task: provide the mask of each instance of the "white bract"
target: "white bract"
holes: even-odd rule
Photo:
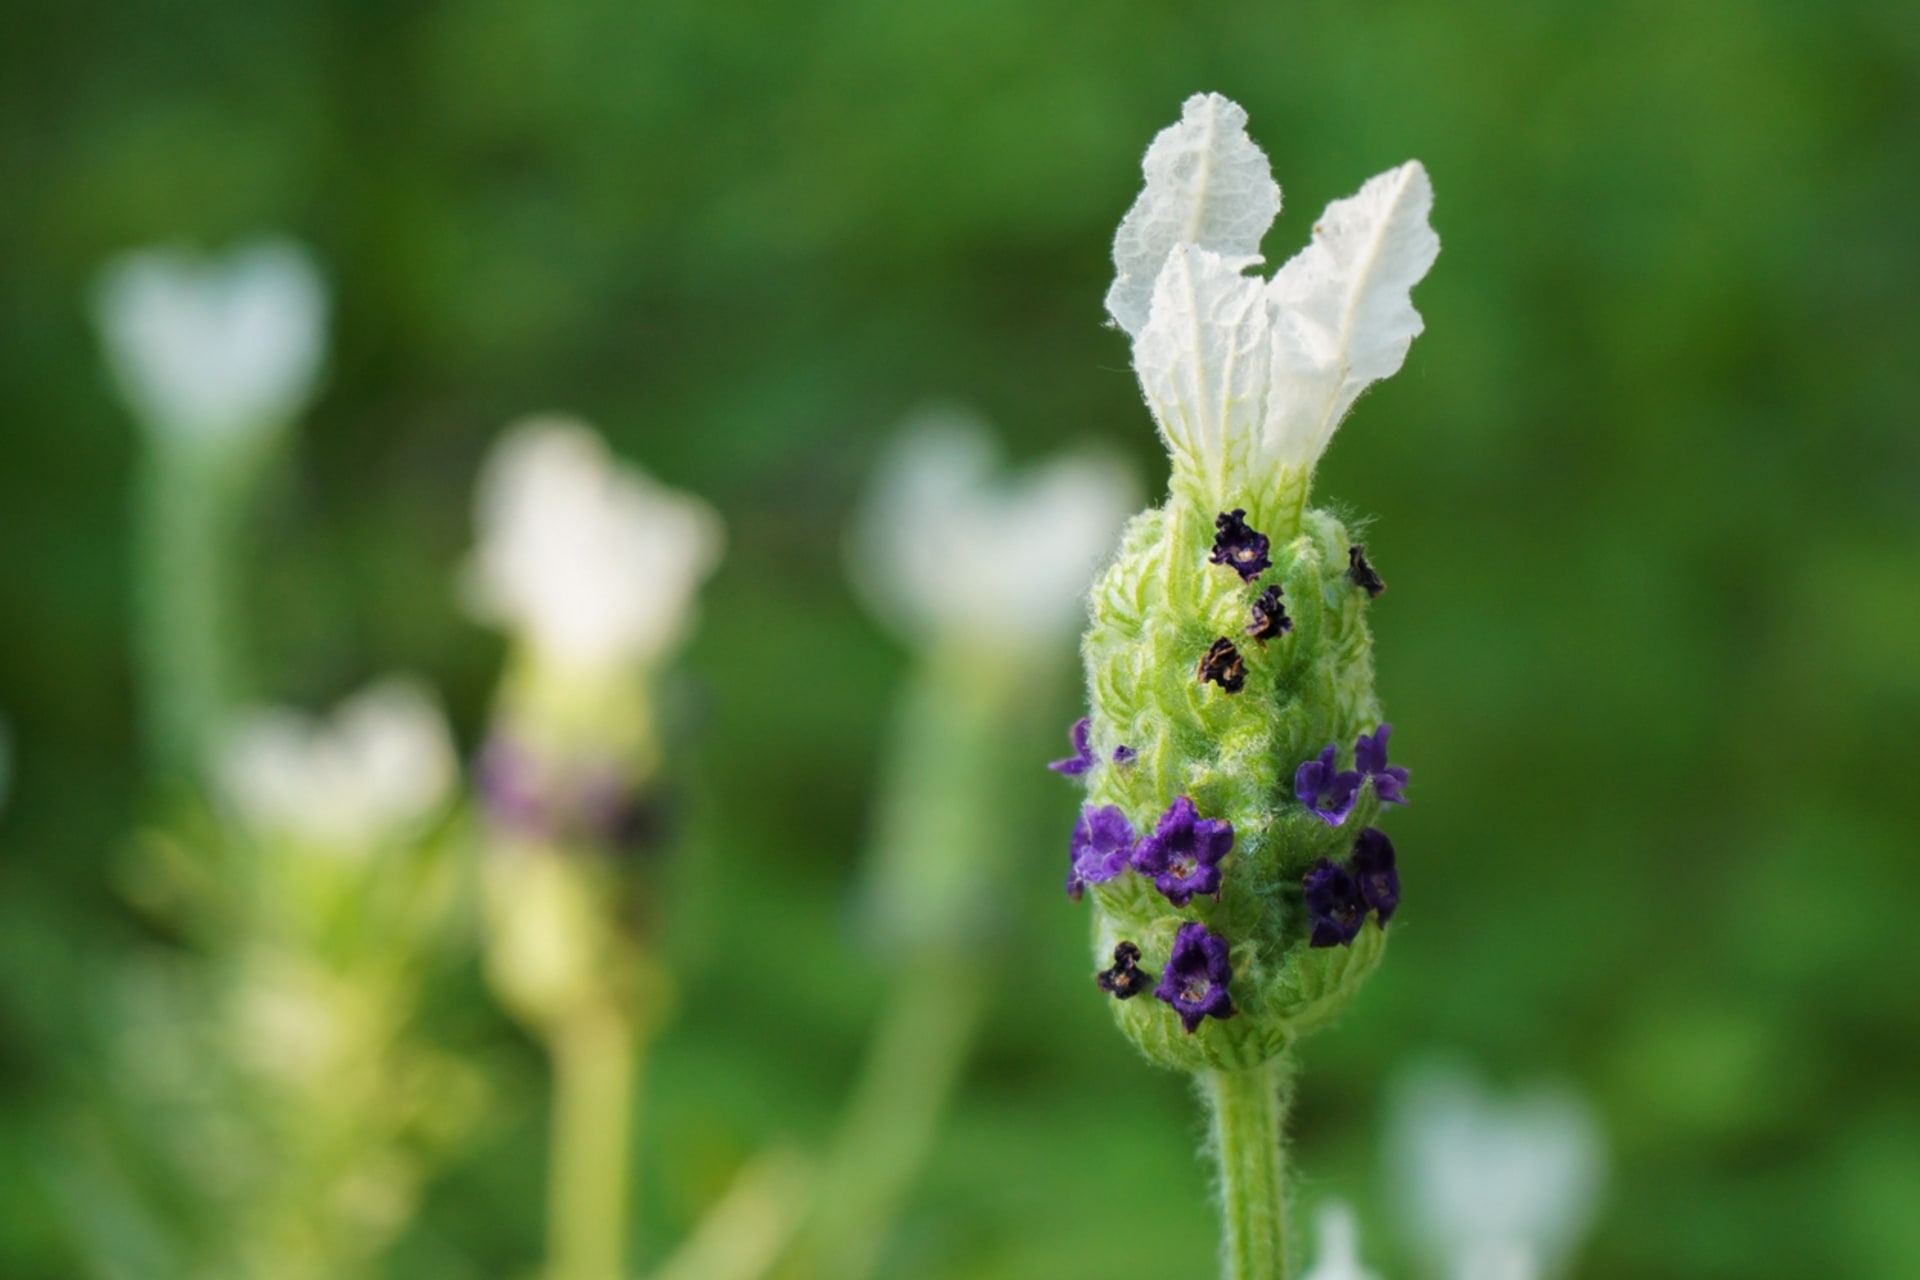
[[[952,409],[917,414],[883,458],[853,529],[849,555],[852,578],[875,613],[909,640],[960,639],[1016,651],[1063,642],[1084,620],[1084,593],[1139,496],[1133,478],[1119,461],[1092,452],[1060,456],[1003,477],[993,436],[978,418]]]
[[[722,522],[703,501],[662,487],[641,471],[616,461],[593,430],[567,418],[533,419],[510,430],[494,451],[479,481],[476,514],[479,542],[466,579],[467,599],[477,617],[514,633],[540,662],[571,670],[592,671],[659,660],[683,639],[690,624],[695,590],[717,565],[723,544]]]
[[[1361,1265],[1357,1220],[1351,1208],[1341,1201],[1328,1201],[1321,1205],[1316,1216],[1317,1253],[1314,1263],[1302,1280],[1378,1280],[1378,1276]]]
[[[1386,1160],[1409,1238],[1436,1273],[1452,1280],[1524,1280],[1536,1274],[1555,1274],[1565,1265],[1592,1220],[1604,1181],[1604,1149],[1597,1120],[1578,1095],[1545,1086],[1503,1100],[1485,1093],[1472,1073],[1456,1065],[1430,1062],[1406,1074],[1393,1089],[1388,1106]]]
[[[263,842],[289,844],[358,857],[413,836],[441,812],[450,796],[457,772],[457,757],[445,721],[433,700],[419,685],[404,679],[386,679],[347,699],[325,720],[283,708],[262,708],[237,715],[215,751],[214,774],[219,794],[246,829]]]
[[[205,258],[181,251],[157,249],[135,252],[113,261],[102,273],[95,296],[95,315],[118,387],[139,420],[162,439],[212,443],[248,437],[287,424],[306,406],[313,392],[324,353],[328,300],[320,274],[305,251],[291,241],[271,240],[246,245],[222,257]]]
[[[1114,247],[1116,278],[1106,303],[1114,321],[1133,338],[1135,369],[1177,469],[1221,507],[1250,488],[1275,488],[1288,470],[1311,471],[1346,412],[1368,385],[1398,370],[1423,323],[1409,296],[1436,258],[1440,243],[1428,223],[1433,196],[1425,170],[1415,160],[1370,179],[1353,197],[1332,202],[1314,227],[1312,242],[1268,280],[1246,274],[1281,203],[1264,155],[1247,137],[1245,111],[1217,94],[1189,98],[1180,121],[1158,135],[1144,159],[1145,187],[1119,228]]]

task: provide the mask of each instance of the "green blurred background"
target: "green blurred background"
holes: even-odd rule
[[[468,490],[487,442],[510,417],[555,406],[585,413],[630,457],[723,510],[731,544],[672,700],[690,806],[668,921],[682,1002],[651,1071],[638,1208],[642,1255],[656,1258],[747,1152],[776,1137],[814,1143],[828,1130],[883,984],[849,911],[890,710],[910,657],[858,610],[842,574],[842,528],[875,451],[904,412],[930,396],[966,398],[998,420],[1021,458],[1090,436],[1128,453],[1155,486],[1166,466],[1102,299],[1113,227],[1139,187],[1138,156],[1190,91],[1215,88],[1246,105],[1288,197],[1268,256],[1291,254],[1326,201],[1410,155],[1433,173],[1443,256],[1415,298],[1429,325],[1402,373],[1364,400],[1319,471],[1321,499],[1377,518],[1368,545],[1393,588],[1374,611],[1382,687],[1417,800],[1394,820],[1408,892],[1392,960],[1342,1026],[1310,1043],[1296,1125],[1306,1195],[1356,1199],[1376,1264],[1397,1256],[1376,1173],[1381,1088],[1417,1050],[1457,1046],[1507,1080],[1565,1077],[1596,1100],[1614,1145],[1613,1191],[1581,1274],[1614,1278],[1920,1275],[1919,790],[1903,775],[1920,699],[1920,8],[1906,3],[1076,3],[310,2],[12,2],[0,51],[0,698],[19,768],[0,830],[0,1276],[44,1280],[80,1274],[35,1164],[90,1076],[92,993],[143,931],[108,879],[142,815],[128,666],[127,502],[136,438],[109,389],[84,306],[96,265],[123,246],[289,230],[314,244],[338,292],[330,377],[255,540],[248,607],[265,691],[315,706],[394,666],[435,679],[471,743],[501,655],[460,613],[448,575],[469,540]],[[1030,893],[1009,903],[1012,982],[888,1260],[895,1277],[1198,1276],[1211,1269],[1213,1228],[1184,1084],[1139,1062],[1112,1031],[1087,981],[1083,918],[1057,891],[1073,792],[1039,769],[1078,710],[1063,652],[1057,726],[1030,742]],[[448,994],[452,1042],[522,1082],[440,1183],[390,1269],[395,1277],[510,1276],[537,1259],[543,1136],[537,1058],[465,981]]]

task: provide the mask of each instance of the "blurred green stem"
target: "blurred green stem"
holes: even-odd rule
[[[788,1273],[839,1280],[862,1280],[875,1269],[886,1234],[913,1179],[927,1158],[974,1038],[989,994],[987,970],[977,957],[958,957],[944,948],[928,949],[911,958],[898,976],[872,1041],[816,1189],[817,1209]]]
[[[549,1280],[618,1280],[623,1275],[632,1106],[641,1050],[633,1020],[610,1002],[583,1007],[558,1023],[548,1045],[554,1076],[554,1102],[548,1208]]]
[[[210,739],[237,694],[240,681],[234,608],[238,576],[236,551],[243,513],[258,461],[249,450],[178,442],[151,447],[146,457],[135,534],[138,663],[150,767],[162,778],[178,781],[193,778],[203,768]]]
[[[1246,1071],[1208,1071],[1196,1077],[1211,1114],[1211,1146],[1219,1167],[1219,1192],[1223,1222],[1222,1273],[1226,1280],[1282,1280],[1286,1273],[1286,1233],[1285,1176],[1282,1125],[1292,1072],[1289,1058],[1283,1057]]]

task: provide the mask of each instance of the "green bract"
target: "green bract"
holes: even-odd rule
[[[1310,949],[1300,878],[1322,857],[1339,861],[1379,807],[1369,787],[1341,827],[1328,827],[1293,796],[1294,770],[1330,742],[1350,744],[1380,721],[1365,613],[1370,597],[1347,576],[1349,540],[1339,521],[1316,509],[1286,528],[1248,499],[1248,523],[1273,537],[1272,567],[1251,583],[1226,566],[1208,563],[1216,514],[1177,493],[1166,505],[1138,516],[1127,531],[1122,552],[1092,593],[1092,625],[1084,643],[1097,759],[1123,743],[1139,752],[1133,764],[1090,772],[1089,803],[1117,805],[1138,832],[1149,832],[1178,795],[1189,796],[1202,815],[1231,822],[1235,836],[1218,901],[1203,897],[1175,910],[1146,877],[1132,872],[1093,886],[1095,958],[1104,965],[1122,938],[1138,943],[1147,970],[1159,973],[1180,923],[1196,918],[1233,944],[1235,1019],[1206,1021],[1189,1036],[1168,1004],[1150,998],[1112,1002],[1120,1028],[1154,1061],[1180,1069],[1253,1066],[1280,1053],[1293,1038],[1337,1014],[1383,954],[1385,934],[1371,921],[1351,946]],[[1236,694],[1196,678],[1199,659],[1220,636],[1235,641],[1246,665],[1245,685]],[[1270,584],[1281,585],[1294,629],[1263,644],[1244,635],[1253,601]]]

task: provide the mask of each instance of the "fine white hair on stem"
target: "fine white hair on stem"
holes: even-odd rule
[[[1370,179],[1354,196],[1332,202],[1315,225],[1310,243],[1268,280],[1246,274],[1281,200],[1264,156],[1245,134],[1245,111],[1217,95],[1195,95],[1179,122],[1156,137],[1143,166],[1147,184],[1115,236],[1116,277],[1107,302],[1116,322],[1134,338],[1134,368],[1177,468],[1223,501],[1231,490],[1271,487],[1284,469],[1312,470],[1340,422],[1367,386],[1398,371],[1423,323],[1409,296],[1439,254],[1439,241],[1429,225],[1433,191],[1423,166],[1413,160]]]
[[[109,263],[98,280],[93,308],[117,387],[143,425],[163,439],[211,443],[246,437],[284,426],[304,409],[314,391],[324,355],[328,307],[326,287],[308,252],[291,240],[271,239],[245,244],[222,256],[201,256],[177,248],[133,251]]]
[[[1451,1059],[1431,1059],[1408,1068],[1389,1090],[1384,1160],[1408,1238],[1435,1271],[1454,1280],[1521,1280],[1534,1274],[1555,1275],[1564,1268],[1592,1221],[1604,1184],[1605,1153],[1599,1125],[1588,1104],[1567,1089],[1540,1085],[1505,1097],[1487,1093],[1472,1070]]]
[[[617,461],[597,434],[578,420],[547,416],[519,423],[498,442],[481,475],[476,496],[478,543],[464,579],[465,599],[476,617],[510,631],[542,662],[577,671],[657,661],[681,642],[692,622],[694,592],[718,564],[725,536],[719,517],[704,501],[662,486],[635,466]]]
[[[1126,517],[1138,502],[1139,489],[1124,464],[1093,450],[1063,454],[1003,476],[993,435],[979,417],[955,408],[930,408],[912,416],[881,461],[851,531],[848,566],[855,583],[874,614],[911,641],[961,637],[1002,648],[1064,642],[1083,618],[1083,596]]]
[[[342,702],[328,717],[319,718],[286,708],[257,708],[237,713],[219,738],[212,771],[221,800],[256,839],[361,857],[418,833],[444,809],[457,773],[456,753],[445,721],[432,695],[419,682],[393,676],[376,683]]]

